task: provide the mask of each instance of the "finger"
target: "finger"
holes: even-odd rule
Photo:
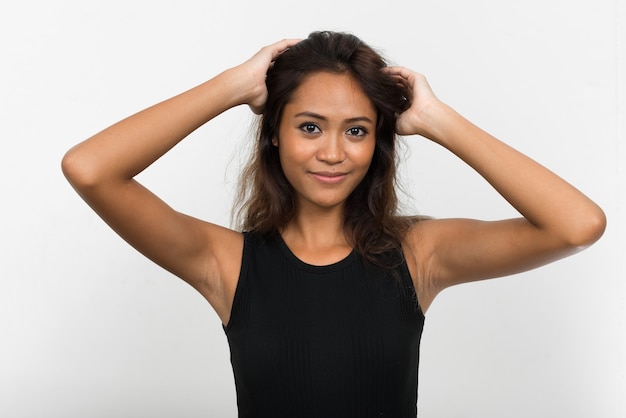
[[[387,67],[384,69],[386,73],[395,77],[402,81],[407,87],[411,87],[415,85],[418,81],[425,80],[425,77],[421,74],[411,70],[405,67],[397,66],[392,67]]]
[[[250,104],[248,104],[248,106],[254,114],[259,115],[261,115],[262,114],[264,110],[264,106],[254,106]]]
[[[413,86],[410,81],[405,78],[398,75],[391,75],[392,80],[395,82],[398,87],[402,89],[408,93],[408,95],[412,95],[413,87]]]
[[[408,68],[401,66],[388,66],[390,67],[386,67],[382,70],[391,75],[398,75],[404,78],[410,78],[414,73],[413,71],[408,69]]]
[[[268,47],[271,49],[271,61],[275,61],[278,56],[283,53],[291,47],[301,41],[301,39],[295,38],[290,39],[284,39],[273,44]]]

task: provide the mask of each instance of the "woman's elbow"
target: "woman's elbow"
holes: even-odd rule
[[[578,223],[573,229],[570,239],[570,244],[574,247],[581,249],[583,249],[591,245],[601,238],[606,228],[607,222],[606,216],[603,210],[595,204],[594,207],[578,219]]]
[[[77,147],[74,147],[66,152],[61,161],[61,168],[64,175],[73,187],[78,190],[91,187],[97,183],[97,177],[95,171]]]

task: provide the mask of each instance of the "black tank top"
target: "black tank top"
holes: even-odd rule
[[[402,252],[387,255],[389,262],[398,261],[400,266],[391,271],[374,266],[354,251],[342,261],[326,266],[315,266],[304,263],[293,254],[278,233],[265,238],[255,233],[245,233],[241,271],[229,322],[225,329],[229,344],[237,394],[239,417],[339,418],[346,417],[416,417],[419,347],[424,320]]]

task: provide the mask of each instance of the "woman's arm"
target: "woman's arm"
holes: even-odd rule
[[[255,111],[259,111],[266,100],[265,73],[277,56],[297,41],[285,40],[264,48],[249,60],[188,91],[140,112],[113,125],[69,150],[62,160],[63,172],[79,194],[118,234],[146,256],[188,282],[207,298],[224,322],[228,320],[231,299],[227,297],[233,293],[239,271],[243,241],[241,235],[225,228],[189,217],[175,211],[133,178],[196,129],[229,108],[246,103]]]
[[[585,195],[541,165],[475,126],[435,97],[423,76],[403,68],[395,67],[387,70],[412,92],[413,102],[411,108],[398,117],[397,132],[402,135],[419,134],[447,148],[479,173],[521,214],[523,218],[490,222],[462,219],[436,220],[421,222],[408,234],[407,243],[420,264],[416,264],[421,284],[429,296],[424,295],[428,302],[445,287],[464,282],[508,275],[533,268],[569,255],[590,245],[602,235],[606,222],[603,211]]]

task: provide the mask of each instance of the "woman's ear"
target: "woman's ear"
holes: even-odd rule
[[[278,140],[275,136],[271,141],[273,146],[276,146],[277,148],[278,144]]]

